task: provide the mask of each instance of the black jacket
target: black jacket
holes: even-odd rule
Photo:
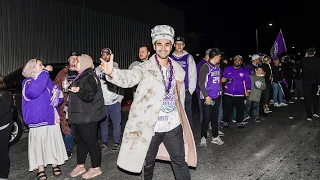
[[[10,123],[13,121],[12,114],[13,98],[9,91],[4,90],[0,90],[0,127]]]
[[[273,78],[273,82],[278,83],[280,81],[284,80],[284,78],[283,71],[281,66],[275,66],[273,63],[272,68]]]
[[[262,67],[263,71],[266,73],[264,77],[265,77],[265,82],[267,85],[271,84],[270,76],[272,75],[271,72],[271,63],[270,66],[268,64],[264,63],[263,62]]]
[[[294,65],[293,63],[289,61],[284,61],[286,62],[282,63],[283,73],[284,74],[284,78],[289,81],[293,79],[293,73],[294,75],[293,69]]]
[[[300,62],[298,62],[294,67],[294,68],[296,72],[294,72],[294,79],[301,80],[303,79],[303,75],[302,68]]]
[[[310,57],[305,57],[301,59],[300,63],[302,68],[304,83],[309,84],[320,84],[320,70],[319,72],[320,64],[320,59],[314,56]]]
[[[83,124],[95,122],[98,122],[106,117],[104,109],[104,101],[101,86],[99,79],[92,69],[88,68],[77,78],[74,81],[70,86],[80,87],[79,93],[75,93],[69,92],[69,104],[68,108],[69,118],[69,124]]]

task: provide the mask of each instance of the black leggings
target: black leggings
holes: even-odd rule
[[[13,125],[12,122],[9,126],[2,130],[0,130],[0,161],[1,159],[0,168],[0,178],[5,179],[7,179],[9,174],[10,166],[9,149],[9,142],[11,133],[12,125]]]
[[[74,135],[76,144],[77,154],[77,164],[85,164],[88,152],[90,153],[91,159],[92,168],[100,167],[101,165],[101,151],[100,147],[98,143],[98,124],[96,123],[90,123],[86,124],[76,124],[73,126],[74,130]]]

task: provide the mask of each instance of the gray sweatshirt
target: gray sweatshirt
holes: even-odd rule
[[[261,75],[259,76],[255,73],[250,76],[251,80],[251,89],[249,97],[250,102],[251,101],[260,102],[261,95],[263,90],[265,90],[266,87],[264,75]],[[259,88],[258,89],[256,84],[261,84],[261,87]]]
[[[107,86],[108,81],[104,78],[106,76],[103,73],[102,68],[99,66],[95,68],[95,71],[100,80],[101,84],[101,88],[103,93],[104,103],[106,105],[111,105],[119,102],[120,104],[124,97],[121,95],[115,93],[108,90],[108,84]],[[119,69],[118,64],[114,62],[114,68]]]

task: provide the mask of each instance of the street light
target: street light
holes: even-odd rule
[[[256,49],[257,53],[259,53],[258,46],[258,29],[265,26],[266,25],[262,25],[256,28]],[[268,26],[273,26],[273,24],[271,23],[269,23]]]

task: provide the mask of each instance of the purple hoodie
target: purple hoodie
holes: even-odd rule
[[[22,86],[22,109],[24,122],[31,128],[35,128],[43,126],[52,125],[54,124],[54,108],[51,104],[52,90],[57,87],[52,81],[49,77],[48,71],[43,70],[36,79],[32,78],[27,78],[23,80]],[[64,98],[59,98],[59,104],[61,104]]]
[[[200,91],[199,80],[199,73],[202,66],[204,64],[207,62],[203,57],[197,64],[196,66],[197,72],[197,77],[196,90],[197,96],[200,97],[200,93],[201,89]]]
[[[230,82],[226,82],[225,85],[225,89],[224,93],[225,95],[234,96],[245,96],[244,85],[243,81],[244,83],[245,81],[246,88],[248,92],[251,90],[251,81],[250,76],[248,72],[245,68],[241,67],[237,69],[234,68],[234,66],[230,66],[226,68],[225,69],[223,73],[223,77],[230,79]]]

